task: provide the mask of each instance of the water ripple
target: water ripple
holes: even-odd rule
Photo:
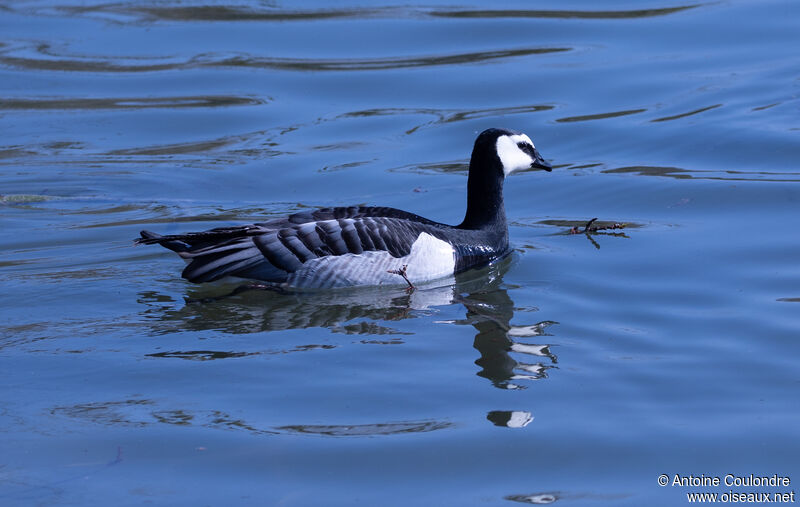
[[[81,5],[69,5],[33,10],[34,14],[56,16],[60,17],[66,15],[99,17],[107,21],[123,22],[132,20],[139,23],[166,22],[289,22],[294,21],[307,22],[337,19],[360,19],[403,15],[403,11],[393,7],[372,8],[296,9],[263,8],[248,6],[226,5],[184,5],[170,6],[158,4],[144,5],[136,3],[118,3],[87,6]]]
[[[572,10],[449,10],[433,11],[429,14],[433,16],[452,18],[546,18],[569,19],[629,19],[654,17],[668,15],[698,7],[702,4],[689,5],[663,8],[624,10],[590,11]]]
[[[206,166],[213,166],[219,163],[233,164],[249,158],[264,158],[288,153],[276,150],[277,145],[272,141],[273,133],[262,130],[201,140],[166,144],[158,144],[115,149],[104,151],[97,151],[92,147],[80,142],[70,141],[49,142],[40,144],[0,146],[0,165],[36,164],[39,160],[46,158],[49,164],[86,166],[114,164],[175,164],[175,156],[198,155],[194,163]],[[214,152],[214,157],[209,156],[209,152]],[[110,174],[104,169],[103,174]]]
[[[426,108],[377,108],[348,112],[340,115],[334,119],[347,118],[375,117],[382,116],[428,115],[436,117],[433,120],[413,127],[404,133],[411,134],[423,128],[450,123],[479,119],[552,110],[555,106],[547,104],[530,104],[528,105],[514,106],[495,108],[473,109],[448,109]]]
[[[392,19],[428,17],[457,19],[488,18],[527,18],[600,20],[605,19],[635,19],[665,16],[696,8],[703,4],[693,4],[661,8],[618,10],[508,9],[436,9],[413,7],[383,6],[371,8],[284,9],[272,7],[259,7],[235,5],[165,5],[159,4],[115,3],[95,5],[66,5],[40,8],[16,9],[27,14],[62,17],[66,15],[98,17],[107,21],[147,23],[162,22],[302,22],[348,19],[388,18]],[[9,7],[4,9],[13,12]]]
[[[329,436],[359,436],[392,435],[408,433],[413,433],[428,432],[452,427],[452,423],[439,421],[423,421],[418,422],[379,423],[371,424],[345,425],[293,425],[277,427],[276,430],[288,431],[293,433],[310,434]]]
[[[533,48],[525,48],[439,55],[358,59],[324,59],[272,58],[266,57],[236,56],[203,62],[199,58],[195,65],[207,67],[236,67],[269,68],[284,70],[313,71],[342,71],[379,70],[465,64],[475,63],[508,58],[569,51],[573,48],[563,47],[537,47]]]
[[[571,47],[539,47],[497,50],[438,55],[374,58],[334,58],[330,59],[263,57],[246,54],[227,54],[205,53],[179,62],[171,59],[89,56],[78,56],[52,55],[49,44],[41,44],[36,48],[37,56],[16,56],[12,54],[0,54],[0,64],[23,69],[80,72],[150,72],[197,68],[209,68],[232,67],[297,71],[351,71],[382,70],[469,64],[519,57],[571,51]]]
[[[639,175],[668,177],[678,179],[701,179],[708,180],[741,181],[782,182],[800,182],[800,172],[780,172],[758,171],[724,170],[690,170],[674,167],[650,166],[628,166],[604,170],[601,173],[620,174],[630,173]]]
[[[146,357],[167,358],[177,358],[198,361],[205,361],[218,359],[237,358],[245,357],[253,355],[257,355],[260,353],[254,352],[217,351],[211,350],[191,350],[189,351],[171,351],[147,354]]]
[[[79,10],[98,12],[107,12],[139,15],[148,20],[169,21],[220,21],[224,22],[237,21],[310,21],[345,18],[360,18],[371,17],[381,12],[377,9],[334,9],[312,10],[298,10],[262,9],[238,6],[216,6],[210,5],[188,6],[163,6],[159,5],[143,6],[126,4],[124,5],[102,5],[90,9],[74,8],[75,12]]]
[[[642,113],[648,109],[640,108],[642,109],[637,109],[617,111],[596,114],[575,116],[556,119],[555,121],[560,123],[577,122],[605,119]]]
[[[650,122],[658,122],[669,121],[678,119],[694,115],[714,109],[721,107],[724,104],[717,104],[709,106],[680,114],[654,119]]]
[[[219,410],[196,410],[166,406],[157,400],[145,398],[132,398],[121,400],[83,403],[53,407],[49,410],[51,415],[81,420],[101,425],[123,427],[144,427],[156,424],[166,424],[182,426],[195,426],[213,429],[243,431],[253,434],[276,434],[283,433],[306,434],[326,436],[357,436],[392,435],[435,431],[452,427],[454,423],[431,420],[391,422],[345,425],[304,425],[300,424],[272,427],[261,424],[251,423]]]
[[[242,105],[259,105],[267,103],[271,99],[265,98],[234,96],[185,96],[181,97],[101,98],[58,98],[46,99],[18,98],[0,99],[0,110],[58,110],[75,109],[86,110],[109,109],[189,108],[198,107],[222,107]]]

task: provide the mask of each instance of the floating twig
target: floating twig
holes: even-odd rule
[[[404,265],[398,270],[387,270],[388,273],[402,276],[408,285],[407,292],[412,292],[416,288],[409,279],[406,274],[408,265]]]
[[[593,226],[593,223],[598,219],[595,217],[587,222],[582,231],[578,226],[573,226],[570,230],[570,234],[587,234],[594,233],[600,231],[607,230],[624,229],[627,224],[621,223],[615,223],[610,225],[600,226]]]
[[[624,223],[615,223],[608,225],[597,226],[593,225],[598,219],[595,217],[587,222],[582,229],[578,226],[574,226],[570,229],[569,234],[585,234],[591,243],[599,250],[600,246],[591,235],[594,234],[600,234],[626,237],[624,233],[619,233],[599,232],[601,231],[616,230],[623,229],[628,225]]]

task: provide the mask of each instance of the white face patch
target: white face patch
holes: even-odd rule
[[[533,143],[527,135],[523,134],[505,135],[498,137],[496,144],[496,149],[502,165],[505,177],[517,170],[528,168],[533,164],[534,160],[526,153],[518,147],[518,143],[523,143],[528,144],[533,147]]]

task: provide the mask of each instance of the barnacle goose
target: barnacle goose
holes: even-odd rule
[[[486,265],[504,257],[509,253],[508,232],[503,200],[504,177],[516,170],[534,168],[551,170],[527,135],[503,129],[491,128],[482,132],[476,139],[470,162],[467,189],[467,209],[463,223],[453,226],[435,222],[411,213],[392,208],[359,206],[327,208],[293,214],[286,217],[248,225],[216,228],[208,231],[165,236],[142,230],[138,244],[159,244],[178,253],[187,263],[182,276],[192,282],[210,282],[228,276],[259,280],[294,288],[327,288],[351,286],[404,284],[406,276],[410,283],[424,282]]]

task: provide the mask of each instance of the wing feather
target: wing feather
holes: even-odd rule
[[[363,250],[368,251],[377,250],[376,246],[372,240],[364,220],[355,220],[353,224],[359,238]]]
[[[329,208],[293,214],[287,217],[249,225],[234,227],[222,227],[203,232],[164,236],[143,231],[140,243],[158,243],[175,250],[189,262],[182,275],[192,282],[208,282],[227,276],[237,276],[281,283],[307,262],[321,257],[360,254],[367,251],[385,251],[396,257],[402,257],[410,253],[412,245],[421,232],[439,233],[444,226],[412,214],[391,208],[365,207],[354,206],[343,208]]]
[[[213,252],[194,257],[184,270],[182,276],[194,282],[210,281],[221,277],[233,272],[242,267],[259,261],[259,250],[253,246],[251,241],[251,246],[233,250],[228,249],[221,252]]]
[[[278,237],[283,245],[285,247],[302,263],[317,257],[304,243],[298,236],[296,229],[290,229],[281,229],[278,233]]]
[[[380,228],[373,219],[369,218],[369,219],[364,220],[365,224],[365,228],[368,235],[374,246],[373,250],[381,250],[388,251],[387,246],[381,233],[382,232]]]
[[[253,240],[267,262],[280,269],[289,273],[294,271],[302,264],[298,258],[288,250],[279,237],[279,230],[274,232],[253,238]]]
[[[350,219],[339,219],[338,223],[341,229],[341,235],[345,243],[347,249],[350,253],[359,254],[363,253],[364,250],[358,233],[354,225],[354,220]]]

